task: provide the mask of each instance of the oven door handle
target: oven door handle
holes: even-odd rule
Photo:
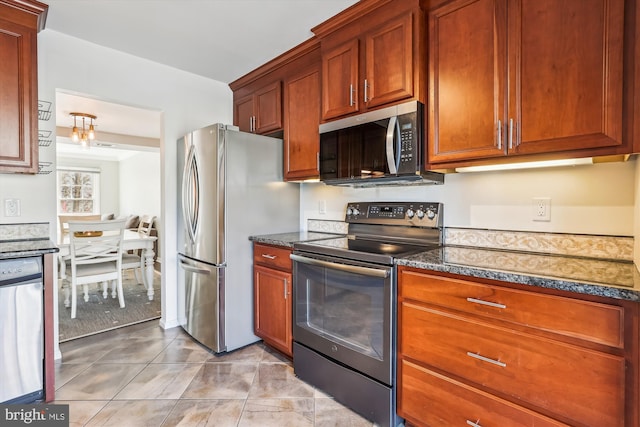
[[[295,254],[291,254],[289,259],[306,264],[324,267],[356,274],[381,278],[387,278],[390,272],[389,269],[381,269],[342,264],[309,258],[301,256]]]

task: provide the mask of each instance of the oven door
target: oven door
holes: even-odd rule
[[[395,269],[391,266],[378,265],[295,252],[291,256],[293,261],[294,293],[294,320],[293,331],[294,341],[306,346],[325,356],[390,386],[393,378],[395,333]]]

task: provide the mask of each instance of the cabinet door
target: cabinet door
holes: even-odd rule
[[[502,156],[506,155],[503,130],[506,111],[506,0],[484,0],[452,2],[429,12],[429,125],[428,150],[430,163]]]
[[[513,120],[513,146],[517,154],[540,153],[620,145],[622,141],[622,116],[624,0],[589,0],[571,1],[541,0],[523,0],[509,3],[509,120]]]
[[[256,107],[254,123],[254,132],[260,134],[271,132],[282,129],[282,95],[281,97],[282,87],[281,82],[277,81],[258,90],[255,94],[255,105]]]
[[[391,21],[366,35],[364,40],[365,46],[365,67],[363,87],[363,100],[369,108],[404,99],[413,96],[413,47],[412,14],[407,14],[401,17]]]
[[[253,95],[249,95],[234,102],[234,125],[239,127],[240,131],[249,132],[253,132],[254,108],[254,100]]]
[[[269,344],[290,356],[292,355],[292,307],[290,302],[292,274],[259,266],[254,266],[254,311],[255,333]]]
[[[0,21],[0,172],[38,173],[37,113],[37,85],[36,30],[1,19]]]
[[[359,111],[358,81],[359,47],[359,39],[354,40],[322,53],[322,118],[326,120]]]
[[[318,164],[319,146],[319,135],[318,131],[320,116],[320,72],[318,68],[288,80],[285,87],[285,112],[287,119],[284,142],[284,179],[300,179],[317,178],[319,174]]]

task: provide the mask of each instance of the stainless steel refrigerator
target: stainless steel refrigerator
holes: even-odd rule
[[[192,132],[178,140],[178,278],[179,320],[184,330],[202,344],[217,353],[236,349],[259,340],[253,333],[253,303],[252,244],[248,236],[294,231],[299,229],[299,185],[282,181],[283,140],[238,131],[234,126],[215,124]]]

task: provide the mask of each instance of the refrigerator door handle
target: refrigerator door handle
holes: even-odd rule
[[[203,274],[207,275],[211,274],[211,271],[207,269],[203,269],[194,267],[181,261],[180,260],[181,267],[186,271],[199,274]]]
[[[182,204],[184,224],[189,236],[191,243],[195,242],[196,229],[198,224],[199,198],[199,181],[197,164],[195,154],[195,145],[190,145],[183,171],[183,184],[182,193],[183,197]]]
[[[211,269],[207,268],[201,268],[197,267],[195,262],[185,257],[181,254],[178,254],[179,262],[181,267],[186,271],[187,271],[199,274],[211,274]],[[212,267],[216,268],[222,268],[226,267],[226,263],[214,266]],[[203,263],[196,263],[201,265]]]

